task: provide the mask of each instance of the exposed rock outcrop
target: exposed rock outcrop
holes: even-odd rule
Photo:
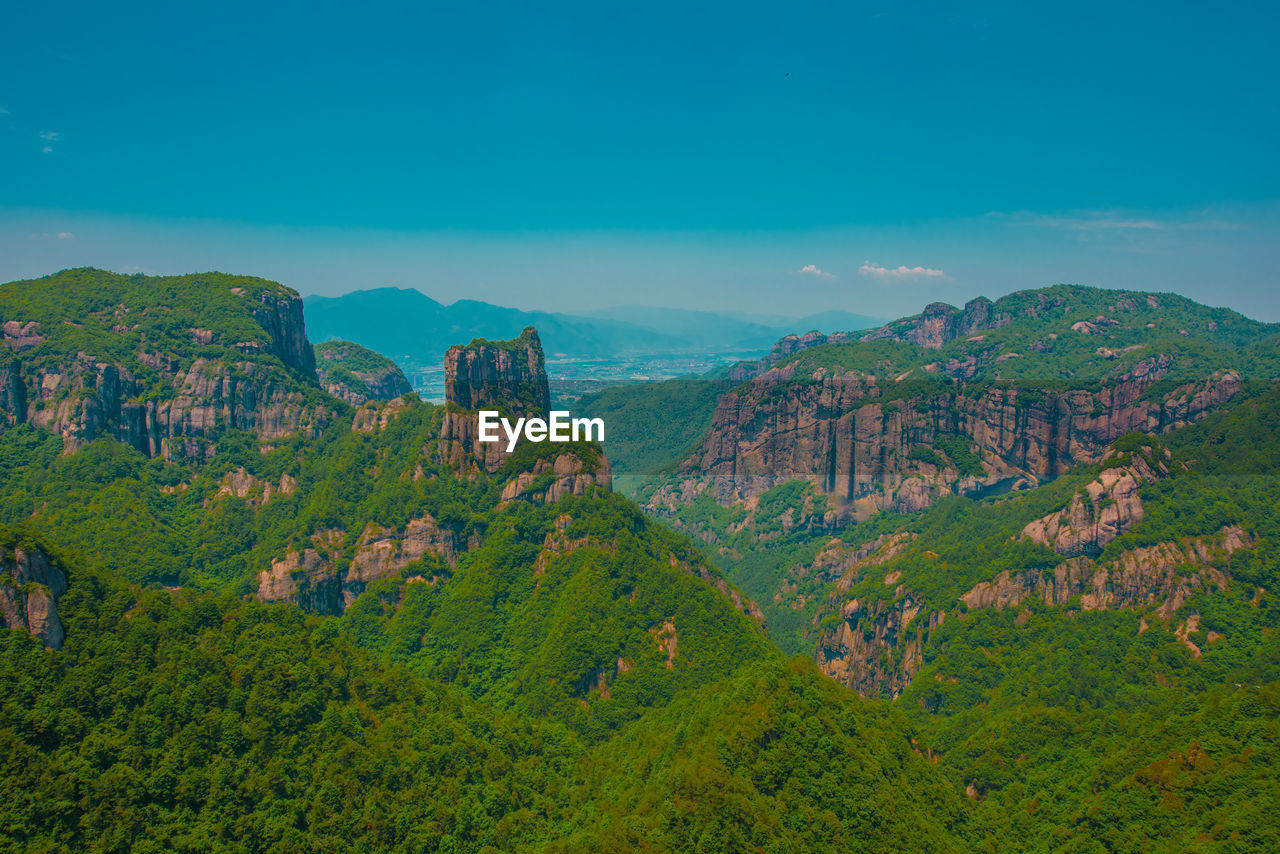
[[[0,420],[9,425],[26,422],[61,435],[68,450],[73,451],[101,436],[112,437],[151,456],[175,459],[204,459],[212,455],[212,446],[229,429],[246,430],[265,440],[292,435],[314,436],[332,418],[332,411],[309,397],[306,387],[317,385],[314,355],[305,335],[302,303],[297,294],[279,285],[261,288],[251,295],[237,287],[241,316],[229,322],[228,329],[247,333],[241,341],[201,327],[186,330],[185,342],[171,337],[156,343],[137,331],[138,325],[116,324],[114,334],[137,342],[132,356],[107,355],[113,350],[93,343],[95,349],[53,353],[30,349],[43,342],[38,321],[5,321],[5,342],[13,352],[0,369]],[[222,356],[193,348],[212,344],[223,347]],[[130,309],[122,304],[116,314],[123,317]],[[87,318],[81,326],[98,322]]]
[[[922,645],[925,638],[945,622],[946,612],[939,611],[928,614],[921,632],[909,633],[907,629],[922,611],[924,607],[909,595],[891,603],[881,600],[867,606],[855,599],[846,603],[841,613],[842,618],[835,630],[822,638],[815,653],[815,661],[822,672],[864,696],[874,696],[884,693],[896,698],[905,688],[923,663]]]
[[[545,418],[550,407],[544,356],[536,329],[528,326],[516,340],[496,342],[476,341],[465,347],[452,347],[445,356],[445,372],[447,407],[441,427],[441,439],[437,451],[443,464],[462,475],[483,471],[493,475],[501,470],[511,458],[506,442],[480,442],[477,409],[497,409],[511,418],[532,417]],[[536,503],[553,503],[566,495],[582,495],[594,487],[611,488],[611,472],[608,459],[600,449],[593,447],[588,455],[571,451],[537,457],[503,486],[502,501],[524,500]]]
[[[1009,325],[1013,320],[1013,316],[1007,313],[996,314],[993,303],[985,297],[978,297],[959,309],[949,304],[939,302],[928,305],[920,315],[893,322],[862,336],[859,340],[865,341],[884,340],[896,340],[938,350],[958,337]]]
[[[523,500],[538,504],[552,504],[567,496],[585,494],[597,486],[609,490],[611,483],[611,474],[608,460],[602,453],[594,464],[588,465],[575,453],[563,453],[551,458],[538,459],[529,470],[520,472],[503,487],[501,501]]]
[[[995,302],[977,297],[961,309],[935,302],[918,314],[861,334],[787,336],[760,362],[740,364],[730,373],[737,385],[719,396],[711,427],[698,448],[681,462],[669,482],[649,496],[649,509],[666,513],[700,492],[687,484],[696,480],[721,504],[746,501],[790,480],[810,482],[846,520],[888,509],[911,512],[954,494],[983,497],[1038,485],[1077,465],[1099,462],[1108,444],[1130,432],[1157,434],[1196,421],[1238,395],[1243,383],[1236,367],[1239,342],[1260,342],[1275,331],[1266,325],[1180,298],[1063,285],[1011,294]],[[1171,343],[1159,319],[1171,299],[1205,340],[1219,369],[1205,368],[1206,355]],[[1232,342],[1220,336],[1229,327],[1238,337]]]
[[[255,477],[242,467],[225,474],[220,482],[218,490],[212,500],[228,496],[233,496],[247,501],[254,507],[266,506],[275,497],[292,495],[297,485],[295,478],[284,472],[277,481]]]
[[[0,628],[21,628],[53,649],[60,649],[66,636],[57,611],[57,600],[68,590],[68,580],[65,571],[40,549],[17,546],[0,546]]]
[[[988,386],[943,393],[906,395],[883,403],[896,390],[893,381],[858,371],[820,370],[807,377],[798,376],[794,363],[767,371],[744,388],[724,394],[718,403],[711,428],[698,451],[684,462],[675,482],[656,491],[649,504],[654,511],[679,503],[688,491],[684,479],[703,480],[720,503],[749,498],[790,480],[810,481],[818,492],[836,499],[848,516],[888,509],[915,511],[949,494],[979,495],[1031,486],[1061,474],[1074,465],[1100,461],[1109,443],[1130,432],[1158,434],[1196,420],[1235,396],[1242,387],[1236,371],[1221,371],[1158,396],[1144,397],[1144,392],[1169,372],[1169,360],[1156,357],[1139,363],[1109,386],[1095,391],[1024,390]],[[969,445],[982,467],[962,473],[958,462],[937,455],[938,442],[958,437]]]
[[[327,529],[312,535],[310,547],[288,551],[281,559],[273,562],[270,568],[259,573],[257,599],[263,602],[288,602],[297,604],[305,610],[317,613],[332,614],[341,613],[345,606],[339,567],[346,540],[346,532],[336,529]]]
[[[1138,491],[1141,484],[1153,481],[1168,473],[1167,466],[1168,452],[1151,451],[1151,456],[1136,452],[1128,464],[1105,468],[1096,479],[1074,494],[1068,508],[1029,523],[1023,530],[1021,536],[1051,548],[1064,556],[1097,555],[1108,544],[1142,520],[1144,511]]]
[[[549,388],[545,368],[545,359],[538,333],[534,327],[526,327],[518,338],[509,341],[491,342],[478,339],[465,346],[454,346],[445,355],[445,385],[447,401],[464,410],[500,409],[516,416],[545,416],[550,408]]]
[[[1229,575],[1215,567],[1214,563],[1242,548],[1251,548],[1252,539],[1238,526],[1228,526],[1213,537],[1191,538],[1178,542],[1163,542],[1153,546],[1134,548],[1109,561],[1097,563],[1087,558],[1073,558],[1055,567],[1051,576],[1034,569],[1019,573],[1001,572],[993,581],[980,583],[959,599],[967,609],[1016,607],[1028,598],[1038,599],[1048,605],[1061,605],[1078,596],[1082,610],[1099,610],[1159,606],[1158,614],[1167,619],[1180,608],[1188,596],[1197,591],[1214,587],[1225,590],[1229,583]]]
[[[801,335],[791,334],[780,339],[766,356],[755,362],[743,362],[732,367],[729,373],[730,382],[740,382],[752,379],[768,370],[772,365],[798,352],[826,344],[846,343],[852,341],[897,340],[938,349],[958,337],[1005,326],[1013,321],[1012,314],[995,312],[993,302],[985,297],[977,297],[959,309],[945,303],[931,303],[921,315],[894,322],[861,335],[850,332],[838,332],[827,335],[814,331]]]
[[[1058,608],[1078,599],[1081,610],[1143,609],[1164,621],[1195,656],[1200,652],[1186,637],[1195,630],[1195,614],[1175,627],[1171,621],[1192,594],[1212,589],[1227,589],[1232,577],[1221,565],[1236,551],[1253,547],[1253,539],[1237,526],[1227,526],[1213,536],[1184,539],[1131,549],[1101,564],[1088,557],[1072,557],[1049,571],[1002,572],[990,581],[981,582],[960,597],[956,612],[926,609],[918,596],[898,586],[892,598],[866,602],[854,598],[840,605],[838,624],[822,632],[814,656],[821,671],[866,696],[885,694],[895,698],[904,690],[923,664],[922,652],[932,633],[948,619],[979,609],[1020,609],[1033,599]],[[874,551],[859,568],[864,570],[876,562]],[[892,573],[885,580],[887,586],[898,583]],[[1020,625],[1027,621],[1025,611],[1014,621]],[[1139,631],[1150,629],[1144,619]]]
[[[266,331],[269,338],[268,352],[280,359],[286,367],[296,372],[306,379],[314,380],[316,375],[315,353],[305,334],[303,301],[294,291],[282,287],[276,290],[260,292],[251,309],[252,318]],[[244,348],[252,345],[237,345]]]
[[[258,576],[257,599],[264,602],[293,602],[312,612],[335,614],[343,612],[372,581],[395,576],[415,562],[432,555],[450,566],[456,566],[460,548],[456,533],[440,526],[429,514],[409,521],[402,531],[369,523],[356,541],[352,558],[345,562],[347,536],[341,530],[326,530],[313,535],[311,547],[289,551]]]
[[[433,517],[427,515],[409,521],[402,532],[369,523],[357,541],[355,554],[341,581],[345,607],[355,600],[369,582],[395,576],[411,564],[429,555],[437,557],[452,567],[456,567],[460,549],[457,534],[450,530],[441,528]]]

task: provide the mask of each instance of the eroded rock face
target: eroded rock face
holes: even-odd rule
[[[99,436],[110,436],[147,454],[172,459],[204,459],[212,454],[212,445],[228,429],[246,430],[264,439],[295,435],[315,436],[333,415],[327,408],[309,402],[298,384],[316,383],[314,355],[305,335],[300,297],[283,289],[274,293],[262,293],[248,310],[269,336],[269,342],[219,342],[241,352],[274,354],[281,363],[254,361],[232,355],[215,359],[199,357],[187,362],[172,355],[147,351],[145,340],[135,355],[139,364],[158,373],[173,391],[160,396],[153,393],[161,385],[109,360],[78,352],[24,367],[21,356],[6,363],[0,374],[0,409],[9,424],[27,422],[61,435],[68,450],[73,452]],[[10,340],[11,349],[19,350],[34,337],[28,323]],[[190,329],[195,344],[215,340],[212,331]]]
[[[1008,325],[1014,319],[1008,314],[995,314],[993,302],[984,297],[979,297],[966,304],[962,311],[946,303],[932,303],[925,308],[921,315],[894,322],[864,335],[859,340],[865,341],[882,340],[896,340],[936,349],[940,348],[961,336]]]
[[[1213,537],[1164,542],[1153,546],[1130,549],[1113,560],[1099,564],[1087,558],[1073,558],[1055,567],[1051,576],[1035,570],[1019,573],[1003,572],[990,582],[982,582],[960,598],[967,609],[1016,607],[1028,598],[1036,598],[1049,605],[1062,605],[1079,595],[1082,610],[1104,610],[1152,606],[1160,602],[1158,613],[1166,619],[1173,615],[1192,592],[1211,587],[1226,589],[1230,580],[1228,574],[1214,567],[1214,562],[1252,544],[1252,540],[1237,526],[1228,526]]]
[[[384,429],[397,417],[408,408],[408,402],[401,396],[384,403],[373,401],[363,405],[354,413],[352,427],[357,432],[374,432]]]
[[[406,567],[428,555],[434,555],[456,568],[459,550],[457,535],[452,531],[441,528],[433,517],[426,515],[409,521],[402,532],[369,523],[357,541],[355,554],[342,579],[344,608],[355,600],[369,582],[397,575]]]
[[[1048,571],[1002,572],[990,581],[981,582],[960,597],[956,611],[926,610],[918,597],[898,585],[892,599],[865,603],[853,598],[840,605],[840,622],[820,637],[814,656],[821,671],[865,696],[899,696],[923,664],[922,652],[932,633],[948,619],[976,609],[1018,609],[1033,599],[1058,608],[1078,599],[1081,610],[1150,609],[1182,640],[1194,656],[1200,653],[1186,637],[1195,630],[1195,614],[1175,627],[1172,620],[1191,594],[1210,589],[1225,590],[1231,583],[1230,574],[1219,565],[1235,551],[1253,547],[1253,539],[1238,526],[1228,526],[1212,536],[1164,542],[1123,552],[1114,559],[1099,563],[1088,557],[1072,557]],[[886,542],[850,570],[874,565],[876,556],[891,546]],[[886,586],[896,585],[899,579],[892,572],[884,578]],[[1025,612],[1015,621],[1020,625],[1027,621]],[[1139,632],[1151,628],[1143,619]]]
[[[413,563],[432,554],[454,567],[461,549],[456,533],[439,526],[433,517],[426,515],[409,521],[402,531],[369,523],[356,541],[353,559],[343,562],[347,538],[341,530],[329,530],[313,535],[311,547],[289,551],[259,575],[258,600],[265,602],[293,602],[310,611],[331,614],[341,613],[354,601],[370,582],[395,576]]]
[[[53,649],[60,649],[66,636],[57,611],[56,602],[68,589],[67,574],[39,549],[0,546],[0,628],[21,628]]]
[[[441,428],[441,440],[437,450],[442,464],[462,476],[475,472],[496,473],[511,455],[506,450],[506,442],[479,442],[478,415],[474,412],[466,412],[450,409],[444,413]]]
[[[768,370],[742,390],[726,393],[718,403],[711,429],[698,450],[683,463],[676,482],[657,491],[649,503],[654,511],[678,502],[684,479],[703,479],[721,504],[751,498],[790,480],[808,481],[852,515],[888,510],[915,511],[949,494],[975,494],[1033,486],[1078,464],[1100,462],[1109,443],[1130,432],[1158,434],[1194,421],[1236,395],[1242,386],[1236,371],[1219,372],[1199,382],[1187,383],[1155,399],[1141,399],[1144,391],[1167,374],[1171,363],[1161,356],[1140,363],[1111,386],[1098,391],[1028,392],[1005,388],[963,388],[951,393],[907,396],[889,403],[861,403],[865,399],[882,399],[893,390],[893,379],[834,369],[799,378],[794,364]],[[940,467],[915,452],[928,450],[947,437],[963,437],[981,462],[982,474],[962,473],[948,463]]]
[[[464,410],[503,409],[515,416],[532,416],[545,417],[550,408],[549,388],[545,368],[545,360],[539,337],[534,327],[526,327],[518,339],[501,342],[474,341],[465,347],[458,346],[448,349],[445,358],[446,401]]]
[[[1166,459],[1157,458],[1153,461],[1138,453],[1129,465],[1104,469],[1096,480],[1086,485],[1083,491],[1075,494],[1067,508],[1029,523],[1022,532],[1022,537],[1052,548],[1064,556],[1097,555],[1108,544],[1142,520],[1144,511],[1138,491],[1141,484],[1153,481],[1168,473]]]
[[[536,329],[528,326],[519,338],[503,342],[473,342],[469,346],[450,348],[445,358],[447,408],[441,425],[441,439],[436,450],[442,464],[463,476],[478,472],[498,473],[511,457],[505,441],[479,442],[478,408],[499,409],[511,418],[547,416],[550,403],[543,353]],[[591,460],[571,451],[537,459],[503,486],[501,501],[524,500],[539,504],[552,503],[568,495],[583,495],[595,487],[611,488],[611,468],[603,451],[595,451]]]
[[[346,534],[342,530],[330,529],[312,535],[310,547],[289,551],[280,559],[273,562],[270,568],[259,573],[257,599],[263,602],[288,602],[297,604],[306,610],[318,613],[333,614],[341,613],[345,606],[342,594],[339,562],[345,546]]]
[[[907,628],[922,611],[922,606],[909,596],[890,603],[879,601],[866,607],[856,599],[850,600],[842,611],[843,619],[833,632],[823,637],[815,654],[815,661],[822,672],[864,696],[875,696],[885,692],[896,698],[907,686],[922,664],[922,639],[945,623],[946,613],[941,611],[929,614],[923,634],[908,635]]]
[[[610,488],[611,474],[608,459],[602,453],[594,466],[589,466],[574,453],[563,453],[551,459],[538,459],[530,470],[521,472],[504,486],[501,496],[502,501],[524,500],[536,504],[552,504],[567,496],[577,496],[585,494],[595,487]],[[548,483],[545,475],[551,475]]]
[[[230,496],[246,500],[251,506],[258,507],[265,506],[275,497],[292,495],[297,485],[296,479],[287,473],[283,473],[278,482],[255,477],[242,467],[238,468],[224,475],[220,482],[218,491],[214,494],[214,499]]]

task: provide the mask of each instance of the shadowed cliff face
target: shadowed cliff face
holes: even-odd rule
[[[67,591],[67,575],[42,550],[29,548],[0,546],[0,628],[23,628],[54,650],[61,648],[65,635],[56,607],[57,599]]]

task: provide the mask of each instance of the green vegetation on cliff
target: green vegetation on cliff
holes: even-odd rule
[[[314,384],[314,358],[301,328],[301,302],[293,291],[277,283],[253,277],[211,273],[168,276],[123,275],[91,268],[78,268],[33,280],[16,281],[0,285],[0,323],[17,325],[6,331],[6,337],[27,339],[6,349],[16,349],[25,361],[56,361],[80,353],[119,364],[151,383],[159,381],[153,357],[174,357],[184,369],[196,358],[219,358],[232,353],[238,360],[276,362]],[[276,323],[296,311],[297,336],[285,340]]]
[[[321,385],[330,393],[356,406],[371,400],[388,400],[411,392],[412,388],[407,379],[394,362],[382,355],[351,342],[334,340],[315,345],[316,365]]]
[[[354,410],[330,400],[332,417],[300,430],[260,431],[218,424],[209,455],[152,457],[106,433],[77,443],[18,418],[0,436],[0,544],[41,551],[66,570],[70,584],[55,604],[66,642],[53,651],[18,628],[0,632],[0,839],[15,849],[38,851],[517,851],[1270,850],[1280,845],[1273,805],[1280,796],[1280,441],[1280,393],[1250,384],[1224,409],[1160,437],[1124,436],[1108,455],[1034,487],[976,500],[952,495],[917,513],[881,512],[850,523],[813,481],[788,480],[726,507],[707,486],[669,509],[670,528],[578,475],[603,469],[600,447],[524,445],[508,459],[491,459],[463,441],[467,415],[411,396]],[[164,381],[144,372],[148,341],[164,340],[166,358],[192,360],[213,345],[276,371],[290,394],[325,395],[287,365],[304,350],[259,307],[292,294],[216,276],[167,281],[70,270],[60,296],[2,301],[8,349],[26,364],[79,358],[61,347],[82,347],[140,374],[144,394]],[[1275,347],[1271,328],[1155,294],[1175,333],[1158,341],[1198,370],[1263,370]],[[684,380],[644,387],[646,405],[676,399],[678,418],[640,420],[610,438],[636,467],[662,469],[715,406],[710,384]],[[942,347],[1008,342],[1037,322],[1080,322],[1055,300],[1104,299],[1140,320],[1156,309],[1143,295],[1061,288],[999,300],[991,310],[1022,318]],[[972,437],[945,430],[914,461],[974,476],[985,462]],[[922,348],[902,340],[813,347],[780,368],[799,372],[850,352],[916,357]],[[182,296],[204,288],[230,300],[196,327]],[[591,405],[627,421],[631,390],[596,395]],[[154,318],[174,312],[169,324],[110,332],[116,314]],[[1151,334],[1144,323],[1102,323],[1080,336]],[[925,314],[955,328],[963,316],[933,308]]]

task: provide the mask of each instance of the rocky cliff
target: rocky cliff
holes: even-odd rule
[[[1202,381],[1184,383],[1159,396],[1142,395],[1168,372],[1158,359],[1142,363],[1108,389],[1047,391],[991,387],[906,396],[885,401],[895,390],[860,372],[824,372],[797,383],[793,367],[773,368],[744,388],[722,396],[711,429],[698,451],[682,465],[682,477],[706,480],[719,502],[751,498],[789,480],[803,480],[846,505],[846,512],[916,511],[949,494],[979,495],[1028,487],[1061,474],[1075,464],[1098,462],[1107,444],[1130,432],[1159,434],[1194,421],[1232,398],[1241,389],[1241,377],[1234,371],[1217,372]],[[650,503],[656,508],[678,503],[678,486],[661,489]]]
[[[12,545],[0,547],[0,628],[22,628],[54,650],[61,648],[65,635],[57,610],[57,601],[68,589],[67,574],[41,549]]]
[[[1107,545],[1143,519],[1145,511],[1137,490],[1142,484],[1152,482],[1168,474],[1169,452],[1151,444],[1145,444],[1131,453],[1113,452],[1108,465],[1096,479],[1074,494],[1067,508],[1029,523],[1023,530],[1022,537],[1052,548],[1064,556],[1097,556]]]
[[[526,327],[517,339],[495,342],[478,339],[465,346],[450,347],[445,356],[446,400],[464,410],[501,409],[515,416],[545,416],[550,408],[549,388],[545,368],[545,359],[538,333],[534,327]]]
[[[80,353],[55,365],[37,366],[26,372],[27,404],[24,411],[10,412],[13,423],[27,422],[60,434],[71,452],[101,436],[110,436],[148,455],[174,459],[204,459],[212,453],[212,446],[227,429],[245,430],[264,440],[299,434],[313,438],[332,417],[334,412],[306,393],[293,379],[269,365],[248,361],[196,358],[186,367],[165,358],[148,360],[168,382],[172,395],[166,399],[151,397],[154,386],[127,369]]]
[[[329,341],[315,346],[317,372],[321,386],[329,393],[354,406],[360,406],[371,400],[390,400],[412,392],[412,386],[397,365],[386,357],[351,342],[343,341]]]
[[[214,274],[178,277],[121,276],[97,270],[72,270],[45,279],[0,286],[5,350],[0,369],[0,411],[6,424],[30,423],[61,435],[69,451],[103,436],[112,437],[154,457],[207,458],[218,438],[229,429],[247,430],[262,439],[316,434],[334,415],[318,389],[313,351],[306,338],[301,301],[296,292],[264,280]]]
[[[257,599],[266,602],[294,602],[313,613],[339,614],[354,601],[370,582],[398,575],[411,565],[421,562],[422,570],[417,579],[434,583],[448,575],[448,567],[455,567],[462,547],[455,533],[439,525],[429,514],[409,521],[403,529],[397,530],[369,523],[357,539],[350,560],[345,560],[348,542],[346,533],[340,530],[326,530],[313,534],[307,547],[288,551],[258,576]]]
[[[447,408],[441,427],[441,439],[436,452],[443,463],[456,472],[484,471],[493,474],[515,465],[513,476],[504,486],[503,500],[519,499],[549,504],[566,495],[580,495],[597,485],[608,490],[611,483],[610,465],[604,452],[593,446],[578,448],[544,443],[536,454],[530,454],[524,439],[508,454],[505,442],[480,442],[476,409],[496,409],[513,417],[545,417],[551,408],[544,356],[536,329],[528,326],[518,338],[508,341],[474,341],[465,347],[451,347],[445,358],[445,373]],[[524,454],[523,463],[512,457]]]
[[[779,343],[771,363],[718,400],[711,428],[696,451],[682,462],[673,481],[652,494],[649,509],[667,513],[705,488],[721,503],[750,499],[791,480],[809,481],[849,519],[886,509],[916,511],[951,493],[980,496],[1030,487],[1061,474],[1074,465],[1099,462],[1106,446],[1128,432],[1159,434],[1202,418],[1236,396],[1243,386],[1241,342],[1264,342],[1273,328],[1170,297],[1067,287],[1013,295],[994,303],[980,297],[960,309],[936,302],[922,313],[865,334],[859,341],[834,342],[817,335]],[[1185,328],[1200,325],[1202,349],[1183,345]]]
[[[1233,525],[1211,536],[1171,541],[1127,551],[1101,564],[1088,557],[1071,558],[1049,571],[1003,572],[990,581],[980,583],[960,597],[956,609],[929,609],[921,597],[899,587],[892,598],[864,601],[854,598],[842,603],[835,626],[822,632],[814,656],[821,671],[865,696],[901,694],[923,664],[923,652],[934,632],[948,620],[982,608],[1009,609],[1033,599],[1058,608],[1077,602],[1080,610],[1154,609],[1148,616],[1163,621],[1196,658],[1201,652],[1187,638],[1190,624],[1199,617],[1188,614],[1179,624],[1175,618],[1189,596],[1202,590],[1225,589],[1232,581],[1225,560],[1237,550],[1251,547],[1252,537]],[[898,583],[891,572],[884,581],[887,587]]]

